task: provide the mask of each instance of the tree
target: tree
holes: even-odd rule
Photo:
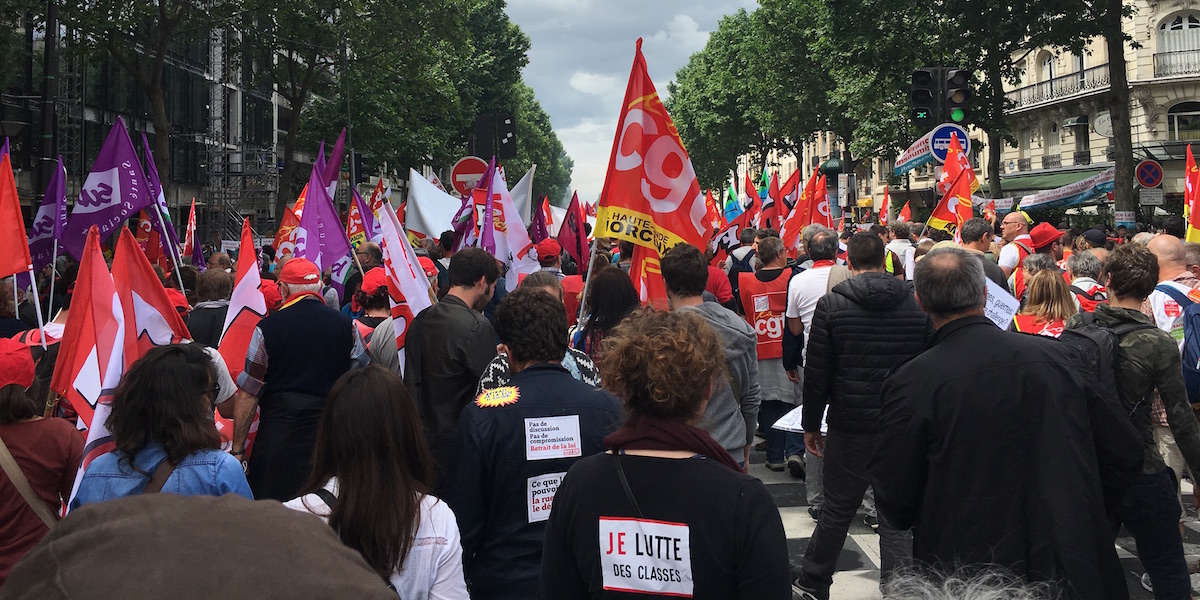
[[[515,91],[518,101],[515,117],[517,148],[517,158],[505,161],[506,172],[511,179],[510,186],[534,164],[538,165],[532,182],[534,201],[546,195],[555,204],[560,204],[570,191],[570,186],[573,164],[553,130],[549,118],[536,99],[533,90],[524,83],[518,82]]]
[[[170,53],[192,41],[208,36],[211,29],[223,26],[225,15],[235,14],[241,3],[230,0],[210,0],[203,5],[187,0],[150,0],[139,2],[128,2],[124,0],[94,0],[87,2],[62,4],[58,15],[67,31],[77,31],[82,50],[103,53],[129,75],[149,100],[155,135],[155,157],[163,186],[170,186],[170,178],[161,175],[171,173],[170,137],[172,129],[164,85],[164,70]]]

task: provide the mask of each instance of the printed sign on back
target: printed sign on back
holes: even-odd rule
[[[690,532],[687,524],[631,518],[599,517],[599,540],[604,590],[692,598],[693,584],[690,556]]]
[[[532,477],[527,480],[528,510],[528,523],[534,523],[548,520],[556,491],[566,473],[562,472]]]
[[[526,460],[532,461],[562,458],[582,457],[581,439],[578,415],[568,415],[570,416],[531,418],[525,420]]]

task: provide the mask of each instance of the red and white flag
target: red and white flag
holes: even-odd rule
[[[240,243],[236,277],[218,349],[235,383],[244,370],[249,347],[255,328],[267,314],[266,302],[260,288],[261,280],[256,257],[256,248],[248,219],[244,219]],[[224,444],[232,444],[234,425],[233,420],[224,418],[217,414],[216,425]],[[258,425],[258,412],[253,418],[249,434],[245,442],[245,449],[248,455],[251,450]]]
[[[111,276],[119,298],[125,324],[124,331],[124,364],[126,369],[153,347],[178,343],[191,338],[183,319],[168,297],[165,289],[128,228],[122,228],[114,256]]]
[[[882,208],[879,214],[879,224],[886,227],[888,223],[890,211],[890,204],[889,189],[885,185]]]
[[[9,154],[5,152],[0,158],[0,278],[19,273],[32,272],[33,264],[27,239],[22,212]]]
[[[391,301],[391,311],[401,373],[405,367],[405,340],[407,331],[414,317],[433,304],[429,283],[403,227],[389,203],[382,203],[375,219],[380,226],[383,238],[381,245],[383,251],[385,271],[388,277],[388,289]]]
[[[111,399],[124,371],[124,315],[117,291],[100,249],[98,227],[92,226],[89,230],[83,249],[72,300],[72,309],[69,313],[50,387],[78,414],[77,427],[87,430],[83,459],[79,469],[72,495],[90,462],[115,447],[104,424],[111,411]]]
[[[911,214],[910,201],[907,201],[904,205],[898,215],[897,220],[900,222],[911,222],[912,218]]]

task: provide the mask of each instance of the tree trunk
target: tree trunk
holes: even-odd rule
[[[277,224],[282,223],[285,207],[299,196],[295,185],[297,166],[294,157],[300,123],[300,111],[293,107],[293,116],[289,123],[287,136],[283,149],[283,156],[284,166],[280,176],[279,184],[274,213]]]
[[[1002,156],[1004,140],[1003,129],[1004,104],[1005,98],[1003,77],[1000,65],[995,61],[989,61],[986,75],[991,89],[991,110],[993,114],[991,121],[992,126],[987,130],[988,157],[987,176],[989,183],[989,195],[993,198],[1001,198],[1002,190],[1000,175],[1000,167]]]
[[[1110,83],[1109,107],[1113,130],[1115,174],[1114,194],[1116,211],[1135,211],[1133,193],[1134,176],[1133,169],[1133,155],[1130,116],[1130,95],[1124,55],[1124,35],[1122,29],[1122,0],[1107,0],[1104,26],[1108,56]],[[1127,220],[1117,220],[1115,226],[1123,225],[1131,226],[1135,224]]]
[[[171,184],[172,163],[170,149],[171,122],[167,114],[165,96],[161,83],[161,77],[159,77],[146,92],[151,103],[152,115],[155,132],[155,163],[159,171],[158,175],[163,189],[164,198],[168,196],[168,191]]]

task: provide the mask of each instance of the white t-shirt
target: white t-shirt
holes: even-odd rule
[[[431,495],[422,497],[420,512],[420,522],[410,550],[401,569],[391,574],[390,581],[401,598],[419,600],[469,600],[463,572],[461,543],[456,518],[446,503]],[[288,508],[313,514],[325,520],[331,510],[317,494],[309,494],[283,504]],[[326,484],[325,488],[336,496],[338,491],[336,477]]]
[[[1154,290],[1148,297],[1153,313],[1153,317],[1157,327],[1173,336],[1179,345],[1181,352],[1184,339],[1184,325],[1182,317],[1183,312],[1181,306],[1164,292]],[[1172,287],[1187,295],[1194,290],[1183,284],[1173,281],[1165,281],[1158,284]]]
[[[1024,234],[1015,238],[1013,243],[1006,244],[1002,249],[998,258],[998,263],[1000,267],[1011,270],[1015,269],[1019,260],[1019,249],[1015,242],[1019,241],[1024,243],[1028,246],[1031,246],[1032,240],[1028,234]]]
[[[216,372],[217,383],[220,391],[219,395],[213,404],[221,404],[234,396],[237,388],[231,377],[225,361],[217,349],[205,346],[203,348],[213,364]]]
[[[831,271],[830,266],[809,269],[792,277],[788,285],[786,317],[791,318],[801,318],[805,332],[802,356],[806,357],[807,346],[810,338],[809,334],[816,304],[819,299],[826,294],[826,289]]]

